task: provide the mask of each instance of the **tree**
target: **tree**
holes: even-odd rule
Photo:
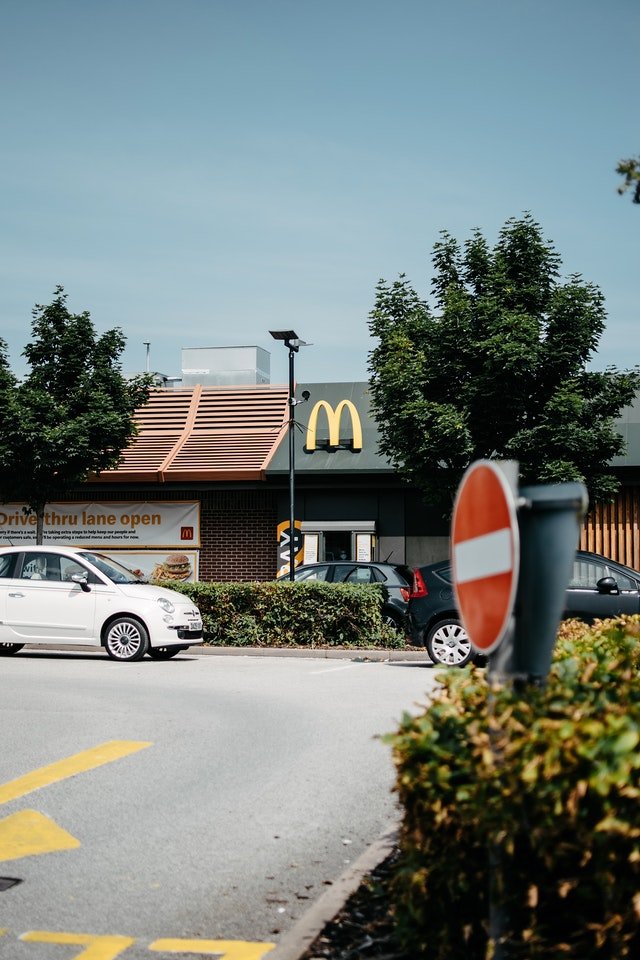
[[[10,459],[3,455],[2,441],[2,432],[12,414],[13,410],[15,389],[17,384],[16,378],[11,371],[8,358],[6,341],[0,337],[0,409],[2,413],[0,420],[0,492],[5,488],[14,472]]]
[[[66,305],[67,296],[59,285],[51,304],[34,306],[31,341],[23,352],[31,370],[19,384],[9,370],[4,341],[0,345],[0,396],[4,403],[0,432],[0,496],[4,502],[11,500],[26,502],[27,512],[37,515],[36,540],[42,542],[45,505],[85,481],[89,475],[116,465],[123,450],[135,434],[134,410],[148,398],[151,378],[144,376],[127,380],[122,375],[119,361],[126,339],[118,327],[98,336],[88,313],[71,314]]]
[[[633,188],[632,197],[632,202],[640,204],[640,155],[638,157],[620,161],[616,169],[617,173],[624,177],[624,181],[618,188],[618,194],[624,194],[629,188]]]
[[[622,373],[612,367],[601,373],[586,370],[605,326],[604,300],[598,288],[573,274],[562,284],[559,279],[560,258],[550,243],[544,240],[539,226],[529,215],[506,222],[492,250],[477,229],[462,249],[446,231],[435,245],[432,259],[435,272],[433,282],[434,310],[415,293],[403,274],[393,283],[379,282],[369,330],[379,341],[368,357],[373,408],[379,423],[382,450],[401,474],[424,491],[427,501],[448,506],[466,467],[478,458],[519,460],[521,480],[529,484],[579,480],[587,485],[591,500],[611,500],[618,485],[609,468],[610,459],[624,451],[623,439],[614,429],[614,419],[632,399],[640,383],[639,369]]]

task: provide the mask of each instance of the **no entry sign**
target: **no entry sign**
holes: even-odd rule
[[[492,461],[478,461],[469,467],[462,479],[457,493],[452,520],[452,553],[454,586],[458,610],[473,647],[481,653],[489,653],[500,644],[508,627],[513,608],[518,581],[519,559],[519,538],[514,496],[504,473]]]

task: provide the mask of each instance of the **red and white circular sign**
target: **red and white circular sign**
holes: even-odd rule
[[[458,610],[473,647],[481,653],[489,653],[500,644],[508,627],[514,604],[518,580],[519,564],[519,536],[514,495],[504,474],[492,461],[477,461],[469,467],[462,479],[457,493],[452,520],[452,559],[454,588]]]

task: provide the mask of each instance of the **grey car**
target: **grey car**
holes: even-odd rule
[[[413,571],[407,566],[382,562],[336,561],[328,561],[307,564],[297,567],[294,575],[296,581],[319,580],[330,582],[361,583],[379,583],[383,585],[385,598],[382,613],[384,622],[397,629],[403,629],[413,575]]]

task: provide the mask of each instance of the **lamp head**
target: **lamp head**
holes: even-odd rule
[[[270,335],[276,340],[283,341],[286,347],[293,352],[297,352],[301,346],[312,345],[299,338],[295,331],[291,330],[279,330],[277,331],[269,331]]]
[[[275,331],[269,331],[270,335],[276,340],[283,341],[286,343],[292,341],[296,341],[298,337],[296,332],[292,330],[277,330]]]

